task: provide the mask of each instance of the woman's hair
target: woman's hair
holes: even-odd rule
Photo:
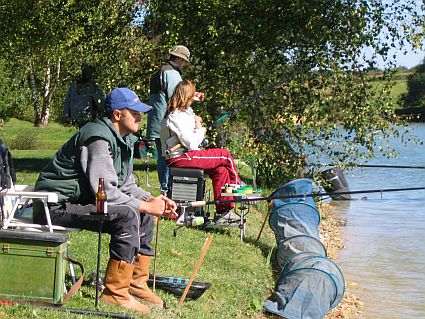
[[[193,82],[186,80],[182,80],[184,81],[179,82],[175,88],[172,97],[168,100],[167,115],[176,110],[184,111],[189,108],[191,104],[196,91],[196,88]]]

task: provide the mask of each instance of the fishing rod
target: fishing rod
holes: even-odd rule
[[[234,114],[232,113],[236,113],[235,110],[233,110],[223,115],[216,120],[207,127],[208,131],[209,130],[213,128],[217,128],[216,127],[221,124],[221,122],[227,118],[229,118]]]
[[[304,194],[300,195],[296,194],[292,195],[281,195],[277,196],[272,194],[272,195],[265,197],[236,198],[227,200],[218,200],[202,201],[184,202],[176,203],[178,207],[199,207],[203,206],[230,203],[256,202],[259,201],[270,201],[275,199],[279,199],[283,200],[286,199],[301,198],[314,197],[342,195],[355,194],[378,193],[391,192],[408,191],[421,190],[425,190],[425,187],[412,187],[408,188],[400,188],[380,189],[376,189],[353,191],[323,192]]]
[[[177,207],[181,208],[181,213],[175,224],[179,226],[172,232],[175,238],[177,235],[177,229],[181,227],[208,227],[210,220],[205,220],[203,216],[186,215],[186,208],[193,207],[200,207],[210,205],[229,203],[242,203],[247,202],[251,203],[259,201],[266,201],[270,202],[271,200],[278,199],[284,200],[285,199],[302,198],[313,197],[355,194],[376,193],[421,190],[425,190],[425,187],[412,187],[410,188],[378,189],[351,191],[327,192],[323,192],[304,194],[300,195],[296,194],[292,195],[286,195],[276,196],[275,192],[266,197],[255,197],[245,198],[237,197],[231,200],[194,201],[190,202],[188,201],[176,203]],[[266,221],[268,213],[264,221],[256,241],[258,241],[260,237]]]
[[[80,315],[101,316],[110,318],[123,319],[135,319],[136,317],[134,314],[126,313],[105,312],[96,310],[87,310],[74,308],[70,308],[60,307],[57,305],[49,305],[45,302],[33,302],[13,301],[7,301],[5,300],[0,302],[0,305],[5,306],[24,306],[28,305],[37,306],[41,309],[46,310],[52,310],[62,312],[80,314]]]
[[[53,310],[62,312],[73,313],[83,315],[100,316],[109,317],[107,318],[126,319],[134,319],[137,317],[133,314],[119,313],[109,312],[105,312],[94,310],[87,310],[71,308],[66,308],[50,306],[45,306],[40,308],[47,310]]]
[[[425,169],[425,166],[405,165],[393,165],[373,164],[356,164],[352,163],[354,164],[347,164],[347,166],[351,166],[369,168],[397,168],[416,169]],[[329,164],[308,164],[306,165],[313,166],[341,166],[336,164],[331,163]]]

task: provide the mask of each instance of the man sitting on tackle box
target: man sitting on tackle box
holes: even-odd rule
[[[172,217],[177,207],[175,202],[162,195],[155,197],[137,186],[133,174],[133,147],[136,137],[132,135],[139,130],[142,112],[147,112],[152,108],[141,102],[136,94],[128,88],[116,88],[106,97],[105,106],[106,116],[86,124],[60,148],[53,159],[42,169],[34,189],[59,193],[59,204],[50,208],[52,224],[97,231],[99,226],[96,221],[88,221],[80,215],[96,212],[95,199],[99,178],[104,178],[108,204],[108,213],[117,213],[117,218],[111,221],[104,221],[103,230],[111,235],[108,264],[104,282],[105,288],[100,298],[104,301],[143,313],[150,313],[150,308],[140,303],[135,297],[163,308],[164,302],[147,287],[150,259],[154,254],[151,244],[154,226],[153,221],[154,216]],[[44,212],[34,205],[35,222],[45,223]]]

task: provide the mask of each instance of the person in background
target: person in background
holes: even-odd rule
[[[225,148],[218,148],[200,149],[200,145],[204,139],[207,129],[202,126],[202,119],[195,115],[191,106],[195,100],[199,102],[200,98],[195,86],[191,81],[183,80],[176,87],[173,95],[169,101],[166,115],[161,125],[161,136],[162,152],[163,156],[167,158],[167,165],[171,167],[204,169],[205,173],[212,179],[213,190],[214,194],[214,200],[221,200],[222,187],[226,184],[243,184],[240,178],[232,155]],[[215,222],[232,222],[236,219],[240,219],[238,215],[230,211],[234,208],[234,204],[229,202],[216,204],[216,209]],[[232,197],[226,197],[226,201],[232,199]]]
[[[160,185],[161,193],[166,194],[168,190],[168,183],[169,171],[165,159],[161,153],[161,142],[160,138],[161,124],[167,109],[167,103],[173,94],[175,87],[182,79],[182,73],[185,66],[190,63],[190,52],[184,45],[175,45],[169,52],[169,61],[150,77],[150,104],[154,108],[148,113],[147,126],[147,139],[151,141],[155,140],[156,148],[158,153],[157,168],[158,177]]]
[[[58,203],[50,207],[51,222],[56,225],[79,228],[98,232],[98,222],[85,220],[81,215],[97,212],[95,196],[97,191],[99,178],[104,178],[105,189],[107,196],[108,213],[117,213],[117,218],[103,223],[103,231],[111,235],[109,250],[110,258],[107,265],[104,284],[105,288],[102,293],[101,300],[143,313],[149,313],[151,308],[140,303],[136,298],[160,307],[164,306],[163,301],[148,288],[147,283],[149,276],[150,260],[154,253],[151,245],[154,229],[154,217],[173,217],[177,208],[175,202],[162,195],[156,197],[137,186],[133,174],[133,146],[136,138],[133,134],[139,130],[141,119],[141,112],[147,112],[152,108],[141,102],[136,94],[128,88],[115,88],[106,96],[105,108],[106,116],[86,124],[60,148],[51,161],[42,169],[35,186],[35,190],[42,191],[57,192],[59,199]],[[34,206],[34,222],[45,224],[45,217],[42,206],[37,202]]]
[[[64,102],[63,113],[63,121],[66,123],[70,123],[79,127],[81,127],[88,122],[92,121],[102,114],[104,110],[104,101],[105,99],[103,91],[99,85],[95,82],[95,70],[90,64],[84,63],[81,68],[81,75],[73,82],[69,88]]]

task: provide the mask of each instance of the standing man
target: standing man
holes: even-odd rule
[[[155,140],[156,147],[158,155],[157,168],[158,177],[160,184],[161,193],[166,195],[168,188],[168,181],[169,171],[165,159],[161,153],[161,143],[160,139],[161,123],[165,115],[168,101],[171,97],[177,84],[182,80],[182,73],[183,69],[190,61],[190,52],[184,45],[177,45],[169,51],[169,61],[150,77],[150,104],[154,108],[148,113],[147,128],[147,140]]]
[[[36,190],[55,192],[59,195],[58,204],[50,207],[51,220],[53,224],[68,227],[74,227],[94,231],[98,230],[98,224],[84,219],[81,215],[96,212],[96,195],[99,178],[104,178],[105,190],[107,195],[108,213],[117,213],[117,218],[111,221],[104,221],[103,230],[111,235],[109,250],[110,258],[107,266],[104,283],[105,288],[101,296],[103,301],[143,313],[149,313],[151,308],[140,303],[136,298],[140,299],[163,308],[163,301],[148,288],[147,283],[149,276],[150,259],[154,254],[151,244],[154,227],[154,216],[172,217],[176,209],[176,203],[162,195],[155,197],[137,186],[133,174],[133,149],[136,138],[133,134],[139,130],[141,119],[141,112],[147,112],[152,108],[141,102],[136,94],[128,88],[116,88],[106,97],[105,108],[106,116],[86,124],[58,150],[53,159],[43,168],[35,185]],[[34,204],[34,222],[45,223],[42,205]]]
[[[95,69],[91,64],[84,63],[81,68],[81,74],[70,86],[66,95],[63,110],[63,120],[68,123],[70,122],[80,128],[86,123],[95,119],[104,112],[104,101],[105,99],[103,91],[99,85],[95,82]]]

